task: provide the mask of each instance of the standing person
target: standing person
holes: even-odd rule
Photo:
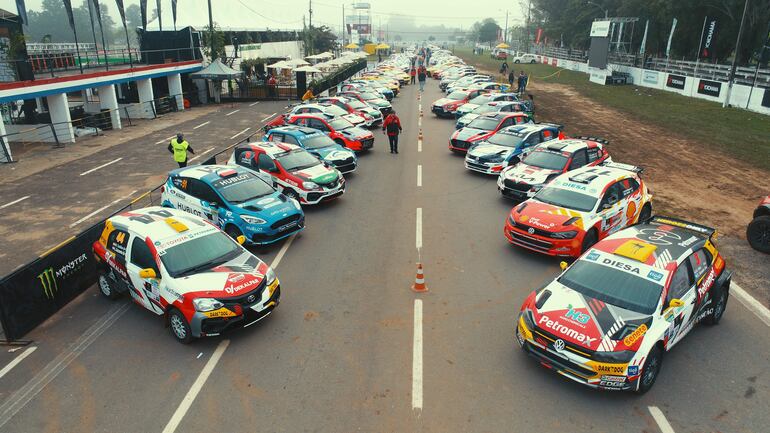
[[[410,84],[415,84],[415,80],[416,72],[415,66],[413,65],[410,70]]]
[[[523,77],[523,86],[522,93],[525,92],[526,92],[526,88],[528,84],[528,74],[524,71],[522,71]]]
[[[525,85],[524,82],[525,78],[525,74],[523,70],[519,74],[517,82],[518,85],[517,92],[519,96],[523,95]]]
[[[420,67],[419,72],[418,70],[419,91],[422,92],[424,91],[424,87],[427,75],[427,72],[425,67]]]
[[[400,121],[394,109],[385,119],[383,123],[383,132],[387,134],[389,140],[390,148],[390,153],[398,154],[398,137],[402,129]]]
[[[187,153],[188,151],[193,154],[195,154],[194,150],[184,138],[182,133],[178,133],[175,139],[172,139],[169,144],[168,147],[169,152],[173,154],[173,158],[178,164],[180,168],[187,167]]]
[[[504,59],[501,65],[500,70],[501,75],[505,78],[509,68],[508,69],[507,61]]]
[[[513,89],[513,84],[515,80],[515,74],[513,70],[512,70],[508,73],[508,77],[509,89]]]
[[[277,81],[274,75],[272,74],[271,74],[268,79],[267,84],[268,86],[269,96],[274,97],[276,96],[276,93]]]
[[[534,98],[532,94],[530,93],[528,96],[528,100],[526,101],[528,105],[533,117],[534,117],[535,111],[535,107]]]
[[[309,87],[305,93],[302,97],[302,101],[306,101],[314,99],[316,96],[314,95],[312,87]]]

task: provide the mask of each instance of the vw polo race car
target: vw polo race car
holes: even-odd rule
[[[451,118],[454,116],[454,112],[462,105],[482,93],[481,89],[472,91],[458,91],[448,94],[445,98],[441,98],[433,102],[431,110],[437,117],[446,118]]]
[[[644,393],[652,387],[661,369],[664,354],[684,338],[698,323],[717,324],[723,316],[729,296],[731,274],[713,242],[715,230],[701,225],[666,217],[655,217],[650,221],[621,231],[600,242],[568,267],[562,261],[564,272],[544,288],[529,295],[522,305],[515,329],[516,340],[523,350],[552,371],[587,386],[607,390],[628,390]]]
[[[628,226],[649,219],[652,214],[652,196],[640,176],[641,169],[625,164],[609,163],[598,167],[586,167],[561,175],[544,187],[530,199],[512,209],[504,227],[504,235],[511,244],[553,256],[578,257],[598,241]]]
[[[758,251],[766,253],[770,253],[770,195],[762,200],[757,208],[754,212],[754,217],[748,226],[746,235],[749,243],[752,247]]]
[[[155,206],[121,213],[108,219],[100,238],[91,246],[100,270],[98,285],[100,292],[106,297],[114,299],[125,293],[129,293],[133,301],[159,316],[164,316],[175,338],[182,343],[188,343],[194,338],[219,335],[228,330],[249,326],[269,315],[280,302],[280,282],[270,267],[216,227],[202,219],[182,211]]]
[[[223,230],[234,239],[244,235],[247,243],[259,245],[269,244],[289,236],[304,229],[304,214],[298,202],[288,198],[279,192],[269,183],[244,168],[236,166],[208,165],[199,165],[171,171],[166,182],[161,188],[163,206],[178,209],[205,219]]]
[[[534,121],[533,115],[529,112],[527,104],[517,101],[496,101],[486,103],[478,107],[471,112],[460,117],[456,122],[455,129],[460,129],[469,125],[473,120],[477,119],[480,115],[501,112],[522,112],[526,114]]]
[[[595,139],[585,140],[567,139],[540,145],[531,151],[520,163],[508,167],[499,174],[497,185],[502,195],[515,201],[522,201],[532,197],[544,186],[559,175],[584,166],[594,166],[611,161],[609,154],[604,148],[604,144]]]
[[[489,102],[514,101],[518,101],[518,96],[514,93],[485,93],[474,98],[467,103],[462,105],[456,110],[455,115],[458,119],[467,114],[473,112],[476,108]]]
[[[229,165],[239,165],[257,173],[263,173],[271,176],[285,195],[307,205],[316,204],[337,198],[345,192],[345,180],[340,171],[322,162],[302,148],[296,145],[272,142],[262,142],[260,143],[243,143],[236,147],[228,162]]]
[[[338,92],[337,95],[348,98],[357,99],[361,102],[366,103],[380,110],[382,115],[388,115],[392,110],[392,104],[378,95],[372,92],[347,91],[345,92]]]
[[[374,143],[374,136],[372,132],[356,126],[344,119],[340,118],[330,120],[319,116],[308,114],[291,116],[287,124],[311,128],[318,130],[326,134],[337,143],[349,149],[356,151],[364,151],[372,148]]]
[[[357,114],[365,119],[364,125],[371,128],[383,122],[383,116],[381,111],[357,99],[353,99],[336,96],[332,97],[318,98],[319,102],[328,103],[335,105],[347,111],[352,114]]]
[[[451,136],[449,143],[449,147],[450,151],[458,153],[465,153],[475,143],[487,139],[501,129],[510,126],[533,122],[525,113],[498,112],[480,115],[465,127],[455,131]]]
[[[297,144],[319,159],[326,162],[338,169],[341,173],[345,174],[350,173],[356,170],[358,161],[357,157],[354,152],[342,146],[317,129],[308,128],[292,125],[273,129],[263,137],[263,141],[281,142],[291,144]]]
[[[552,140],[557,139],[561,128],[559,125],[543,124],[526,124],[507,127],[502,129],[488,138],[473,145],[468,151],[465,158],[465,168],[482,173],[498,175],[504,167],[516,164],[538,144]]]

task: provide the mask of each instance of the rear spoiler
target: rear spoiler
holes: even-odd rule
[[[601,166],[620,169],[633,172],[640,175],[644,172],[644,168],[642,167],[632,165],[628,164],[610,161],[611,162],[605,162],[601,164]]]
[[[706,236],[710,238],[716,234],[717,230],[713,228],[672,217],[662,216],[654,216],[648,221],[652,223],[665,224],[689,230]]]
[[[561,131],[563,130],[564,126],[564,125],[552,123],[544,122],[538,122],[540,123],[536,123],[536,125],[549,126],[554,127]],[[522,101],[517,101],[520,103],[525,103]]]
[[[600,143],[604,145],[608,145],[610,141],[602,138],[590,136],[577,136],[575,137],[569,137],[571,138],[583,140],[592,141]]]

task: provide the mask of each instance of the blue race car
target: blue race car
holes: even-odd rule
[[[354,152],[342,146],[322,132],[316,129],[299,126],[291,125],[272,129],[263,137],[263,141],[281,142],[291,144],[295,144],[300,146],[319,159],[334,167],[344,174],[350,173],[356,170],[358,161],[357,157]]]
[[[515,165],[540,144],[551,140],[558,139],[562,126],[553,124],[542,123],[544,124],[525,124],[512,126],[504,128],[487,138],[472,145],[466,154],[465,163],[466,169],[487,174],[498,175],[504,168]]]
[[[167,181],[162,188],[162,206],[183,210],[205,219],[224,230],[227,234],[236,239],[241,235],[245,236],[248,244],[257,245],[269,244],[289,236],[304,229],[305,221],[304,214],[298,202],[277,191],[271,184],[242,167],[219,165],[199,165],[170,171]]]

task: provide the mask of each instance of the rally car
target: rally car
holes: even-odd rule
[[[491,78],[487,75],[473,74],[475,75],[467,75],[460,78],[454,81],[448,83],[443,90],[447,93],[458,90],[468,90],[468,87],[474,84],[479,83],[490,82]],[[446,83],[446,81],[442,80],[442,83]]]
[[[452,92],[444,98],[441,98],[433,102],[431,110],[437,117],[452,118],[458,107],[466,103],[470,100],[483,93],[481,90],[476,90],[472,91],[462,91]]]
[[[229,165],[237,164],[257,173],[263,173],[271,176],[285,195],[307,205],[316,204],[337,198],[345,192],[345,180],[340,171],[322,162],[304,149],[296,145],[273,142],[242,143],[236,147],[228,162]]]
[[[753,248],[761,252],[770,253],[770,195],[761,201],[754,213],[754,217],[748,226],[746,235],[749,243]]]
[[[310,114],[292,116],[288,121],[288,124],[310,128],[318,130],[326,134],[337,143],[349,149],[356,151],[364,151],[372,148],[374,143],[374,136],[372,132],[356,126],[344,119],[340,118],[330,120],[326,118]]]
[[[114,299],[125,293],[129,293],[133,301],[159,316],[164,316],[174,336],[179,342],[186,343],[197,337],[215,336],[232,329],[249,326],[269,315],[280,302],[280,283],[272,269],[240,245],[245,239],[234,240],[213,225],[200,218],[179,210],[154,206],[142,209],[127,211],[107,219],[101,237],[91,246],[99,268],[98,287],[103,296]]]
[[[372,92],[344,91],[336,94],[343,97],[355,99],[368,104],[376,108],[381,111],[382,115],[386,115],[393,111],[391,103]]]
[[[319,102],[332,104],[341,108],[352,114],[357,114],[365,119],[364,125],[367,127],[373,127],[383,122],[383,116],[381,111],[357,99],[336,96],[334,97],[326,97],[318,98]]]
[[[326,135],[322,132],[315,129],[291,125],[273,129],[266,135],[262,137],[263,141],[281,142],[292,144],[297,144],[319,159],[338,169],[341,173],[346,174],[355,171],[357,167],[358,160],[354,152],[340,145]]]
[[[534,114],[529,109],[528,104],[518,101],[501,101],[497,102],[489,102],[479,106],[471,112],[464,115],[457,120],[455,125],[455,129],[460,129],[467,126],[480,115],[499,112],[521,112],[527,114],[532,121],[534,121]]]
[[[504,128],[488,138],[473,145],[468,151],[465,158],[465,168],[470,170],[488,174],[498,175],[505,167],[516,164],[527,154],[539,144],[558,138],[561,126],[550,124],[523,124]]]
[[[564,272],[551,283],[527,297],[520,310],[514,332],[519,346],[542,365],[570,379],[593,388],[609,390],[630,390],[643,394],[652,387],[661,369],[664,354],[680,341],[700,322],[714,326],[722,318],[727,304],[732,275],[714,243],[715,230],[698,224],[665,217],[656,217],[650,221],[621,231],[598,243],[570,266],[562,261]],[[706,342],[716,350],[717,340]]]
[[[501,129],[510,126],[528,123],[532,123],[532,121],[525,113],[503,112],[495,112],[481,115],[469,123],[466,127],[456,130],[451,136],[448,147],[450,151],[458,153],[465,153],[475,143],[486,139],[494,134]]]
[[[510,101],[518,101],[518,96],[514,93],[483,93],[469,101],[469,102],[460,106],[455,112],[455,118],[459,119],[463,116],[474,111],[476,108],[489,102]]]
[[[584,167],[559,176],[543,188],[532,198],[513,208],[505,223],[504,234],[508,241],[512,244],[551,256],[578,257],[598,241],[628,226],[649,219],[652,214],[652,196],[640,175],[642,169],[627,164],[608,163],[595,167]]]
[[[190,167],[175,169],[170,172],[166,182],[161,188],[162,194],[161,200],[164,207],[179,209],[205,219],[224,230],[227,234],[235,239],[244,234],[247,243],[259,245],[269,244],[289,236],[304,229],[304,214],[298,202],[288,198],[279,192],[269,183],[239,166],[198,165]]]
[[[595,166],[612,160],[604,146],[605,140],[589,137],[582,137],[582,139],[570,139],[547,143],[536,147],[517,164],[503,169],[498,178],[497,186],[502,195],[515,201],[522,201],[532,197],[543,187],[559,175],[584,166]]]
[[[271,119],[263,128],[266,132],[273,128],[286,125],[289,119],[293,116],[301,114],[311,114],[329,120],[337,118],[342,118],[357,126],[364,125],[366,120],[364,117],[354,113],[350,113],[346,110],[332,104],[324,103],[302,103],[290,107],[287,113],[279,115]]]

